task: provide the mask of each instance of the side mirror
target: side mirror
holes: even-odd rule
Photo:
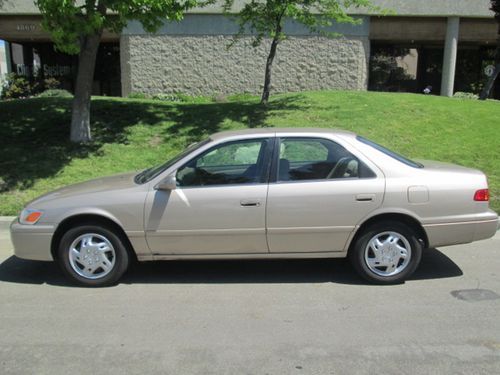
[[[158,183],[155,187],[156,190],[173,190],[177,188],[177,183],[175,175],[170,175]]]

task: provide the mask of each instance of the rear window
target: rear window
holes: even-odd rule
[[[423,168],[423,165],[419,163],[409,159],[386,148],[372,141],[360,136],[356,136],[357,140],[372,147],[385,154],[397,160],[402,163],[414,168]]]

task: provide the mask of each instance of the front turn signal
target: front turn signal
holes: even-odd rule
[[[39,220],[42,215],[42,211],[38,210],[28,209],[24,209],[21,213],[19,217],[19,221],[21,224],[25,224],[32,225],[39,221]]]

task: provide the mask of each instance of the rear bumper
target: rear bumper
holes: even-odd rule
[[[51,244],[52,238],[55,228],[51,225],[20,225],[16,219],[12,223],[10,227],[12,241],[14,248],[14,253],[17,257],[25,259],[47,261],[53,260],[51,252]]]
[[[424,224],[423,226],[427,234],[429,242],[429,247],[443,246],[467,243],[490,238],[494,236],[500,225],[497,214],[490,210],[488,213],[482,214],[475,220],[446,223]]]

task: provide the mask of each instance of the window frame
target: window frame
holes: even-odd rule
[[[375,179],[380,177],[377,169],[375,169],[367,161],[364,157],[360,157],[359,153],[353,152],[352,148],[345,145],[333,139],[319,136],[308,136],[298,135],[296,136],[290,135],[276,137],[274,145],[269,183],[281,184],[296,183],[326,182],[338,182],[343,181],[364,180]],[[353,177],[324,179],[312,179],[296,180],[278,181],[278,170],[280,153],[281,143],[283,139],[292,139],[310,141],[321,141],[330,142],[341,147],[354,156],[360,161],[364,163],[367,168],[372,172],[373,176],[371,177]]]
[[[198,185],[184,186],[178,185],[178,189],[188,189],[207,188],[222,187],[237,186],[260,185],[269,183],[272,156],[275,142],[274,141],[274,137],[257,137],[255,138],[247,138],[234,140],[230,140],[225,142],[217,143],[184,162],[172,172],[176,177],[179,170],[185,167],[196,160],[205,156],[216,149],[233,144],[252,142],[265,142],[260,151],[256,165],[258,165],[262,154],[262,167],[260,175],[260,181],[256,182],[235,183],[225,184]]]

